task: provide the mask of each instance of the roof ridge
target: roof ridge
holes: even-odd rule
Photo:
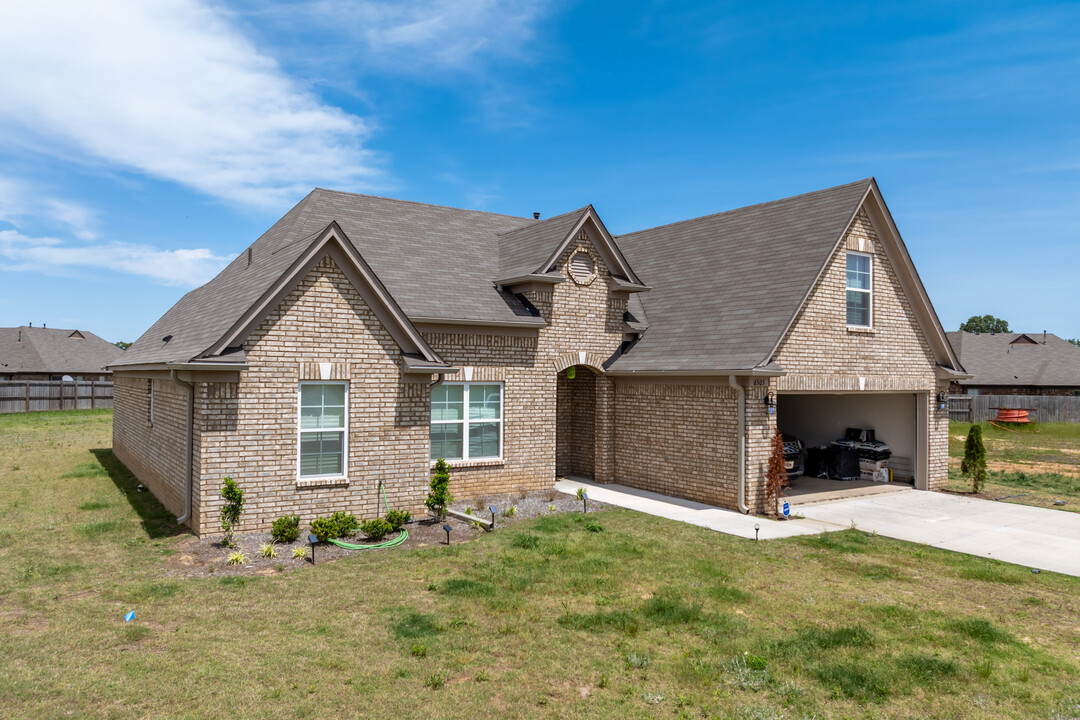
[[[372,199],[381,200],[393,203],[428,207],[486,215],[532,221],[533,219],[527,217],[465,208],[461,208],[445,205],[400,199],[361,193],[354,193],[326,188],[316,187],[311,194],[317,192],[368,198]]]
[[[583,207],[543,219],[529,219],[528,223],[519,227],[495,233],[499,237],[511,234],[529,228],[533,228],[540,224],[551,222],[558,220],[563,219],[572,215],[586,212],[591,207],[591,204]]]
[[[850,188],[864,183],[868,185],[875,179],[871,176],[860,180],[826,188],[794,195],[774,200],[739,207],[728,210],[664,224],[627,233],[615,237],[620,239],[637,234],[670,227],[747,210],[774,205],[824,193]]]

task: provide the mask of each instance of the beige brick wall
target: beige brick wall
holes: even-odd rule
[[[615,456],[616,478],[619,483],[642,489],[684,497],[701,502],[724,507],[735,507],[737,502],[736,470],[737,466],[737,408],[735,390],[724,384],[669,383],[621,380],[615,384],[615,419],[616,423]]]
[[[398,346],[334,263],[326,257],[256,329],[244,345],[250,369],[242,373],[240,384],[200,383],[197,401],[201,448],[199,474],[203,500],[197,532],[218,532],[221,479],[230,475],[246,492],[240,531],[266,530],[278,515],[299,514],[304,527],[313,517],[343,510],[363,518],[382,513],[379,484],[384,483],[390,506],[420,511],[427,488],[428,402],[427,383],[401,383]],[[349,380],[348,479],[342,484],[299,483],[297,475],[297,437],[298,385],[301,379],[317,379],[320,363],[332,363],[333,377]]]
[[[930,487],[944,486],[947,460],[947,413],[938,410],[934,396],[946,387],[935,376],[936,360],[866,213],[860,211],[787,336],[779,347],[774,359],[788,374],[773,380],[770,387],[774,392],[795,391],[837,392],[923,392],[928,394]],[[846,323],[846,254],[849,249],[867,252],[872,256],[872,329],[848,329]],[[755,455],[767,454],[767,437],[753,442]],[[751,464],[752,476],[758,483],[764,476]],[[749,404],[757,409],[764,402],[756,401]]]
[[[113,453],[162,503],[169,511],[179,516],[184,511],[185,491],[187,414],[187,389],[182,385],[169,379],[148,379],[116,374],[114,380]],[[148,390],[148,383],[153,383],[153,423],[149,421],[150,396]]]
[[[607,284],[610,276],[586,230],[573,241],[559,259],[556,267],[567,280],[554,286],[552,291],[526,293],[549,325],[528,336],[489,335],[479,331],[437,332],[425,333],[425,339],[434,350],[462,371],[448,380],[463,381],[467,370],[474,381],[489,380],[504,382],[504,446],[502,463],[481,462],[453,467],[451,474],[451,492],[458,498],[477,498],[489,495],[551,488],[556,472],[556,418],[559,398],[558,378],[560,357],[587,352],[587,364],[599,365],[616,351],[622,340],[622,316],[626,306],[626,297],[612,297]],[[594,464],[596,477],[610,481],[613,476],[613,424],[598,417],[594,425],[596,454]],[[580,285],[571,280],[566,266],[573,251],[584,247],[597,266],[598,276],[590,285]],[[613,388],[611,380],[605,376],[584,379],[596,382],[596,408],[610,407]],[[591,371],[579,368],[578,377],[583,377]]]

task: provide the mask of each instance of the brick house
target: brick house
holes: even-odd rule
[[[971,376],[953,382],[949,391],[954,394],[1021,395],[1048,395],[1069,396],[1080,395],[1080,348],[1051,333],[973,333],[958,331],[946,333],[957,356]]]
[[[915,486],[928,490],[945,484],[948,418],[935,399],[962,372],[873,179],[613,238],[592,206],[541,221],[322,190],[314,190],[207,285],[188,293],[141,337],[114,368],[115,379],[114,451],[139,479],[199,534],[216,531],[221,477],[229,475],[247,490],[244,529],[263,529],[285,512],[310,518],[343,509],[364,517],[378,515],[380,489],[396,507],[421,510],[434,457],[451,460],[453,495],[462,498],[551,487],[558,474],[649,489],[748,512],[762,511],[764,468],[776,428],[806,434],[853,421],[897,428],[896,444],[911,454]]]

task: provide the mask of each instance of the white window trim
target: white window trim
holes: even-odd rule
[[[866,329],[873,329],[874,325],[874,270],[873,255],[862,252],[847,250],[845,256],[845,323],[847,320],[847,291],[863,292],[869,294],[869,306],[868,311],[869,323],[865,325],[856,325],[848,323],[847,327],[851,329],[863,330]],[[866,257],[868,260],[870,285],[869,289],[850,288],[847,284],[847,257],[851,255]]]
[[[460,386],[464,387],[463,398],[463,420],[431,421],[429,412],[429,425],[463,424],[462,458],[443,458],[448,464],[485,463],[495,464],[503,462],[504,450],[505,386],[503,382],[495,381],[477,381],[473,382],[445,382],[440,384],[448,386]],[[500,389],[500,414],[498,419],[499,433],[499,456],[487,456],[476,458],[469,457],[469,423],[490,423],[495,421],[490,419],[472,420],[468,419],[470,385],[498,385]],[[430,433],[428,453],[431,463],[436,462],[436,458],[431,458]]]
[[[317,481],[342,480],[348,478],[349,439],[350,383],[346,381],[331,381],[311,380],[313,381],[299,381],[297,391],[297,408],[296,412],[297,424],[296,467],[296,477],[298,482],[305,483]],[[344,412],[343,416],[344,424],[343,428],[319,428],[301,429],[302,403],[302,388],[306,385],[339,385],[344,387]],[[305,476],[301,474],[301,455],[302,437],[304,433],[323,432],[343,431],[343,443],[342,472],[330,474]]]

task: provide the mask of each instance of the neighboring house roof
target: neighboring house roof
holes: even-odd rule
[[[959,381],[963,385],[971,385],[1080,387],[1080,348],[1053,334],[1033,333],[971,333],[958,331],[948,333],[949,340],[971,378]]]
[[[115,345],[88,331],[81,330],[23,326],[12,328],[0,328],[0,373],[96,374],[104,372],[106,367],[124,356],[124,351]]]
[[[611,366],[618,372],[681,371],[687,372],[753,368],[765,365],[859,208],[873,181],[868,179],[846,185],[619,236],[616,240],[632,265],[654,289],[642,301],[648,316],[649,329],[635,346]]]

